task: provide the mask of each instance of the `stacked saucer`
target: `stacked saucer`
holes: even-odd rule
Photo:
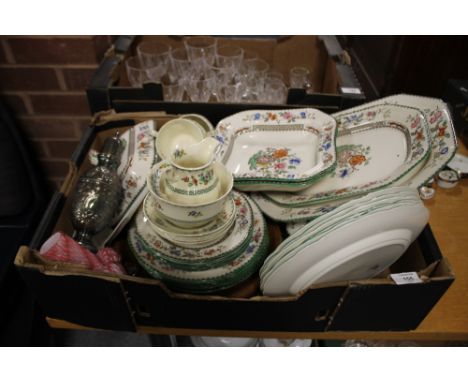
[[[146,218],[142,207],[136,215],[128,232],[128,241],[130,248],[140,265],[152,276],[163,281],[170,287],[178,291],[192,293],[211,293],[230,288],[244,281],[257,271],[266,256],[269,242],[265,221],[259,209],[248,197],[243,194],[233,191],[231,201],[227,203],[224,211],[228,211],[225,220],[229,220],[230,206],[234,206],[234,217],[232,225],[215,243],[200,248],[181,246],[163,237],[158,231],[154,229],[153,222]],[[202,226],[193,231],[203,235],[203,230],[208,230],[207,226]],[[152,203],[147,201],[146,207]],[[208,225],[214,226],[215,222]]]
[[[290,236],[269,256],[260,270],[261,288],[265,295],[286,295],[295,294],[313,284],[328,282],[349,281],[374,277],[397,260],[419,234],[428,221],[428,212],[421,201],[416,189],[408,187],[394,187],[375,192],[347,203],[305,225]]]

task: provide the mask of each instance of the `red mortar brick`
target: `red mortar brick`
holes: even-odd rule
[[[83,90],[87,88],[89,84],[91,79],[95,72],[97,68],[75,69],[62,69],[62,73],[63,73],[67,89],[72,90]]]
[[[0,70],[0,89],[5,90],[55,90],[59,89],[59,84],[54,70],[47,68],[37,68],[31,67],[27,68],[23,67],[19,68],[9,67],[8,68],[2,67]]]
[[[7,95],[1,94],[1,98],[5,103],[10,110],[16,114],[28,114],[28,111],[22,97],[18,95]]]
[[[69,159],[75,150],[79,142],[80,141],[47,141],[46,143],[51,156],[51,157],[58,158]]]
[[[35,138],[48,139],[59,139],[64,138],[73,139],[77,138],[75,129],[76,123],[73,118],[44,118],[24,117],[19,119],[19,124],[26,135],[31,139]]]
[[[85,93],[78,95],[72,95],[65,93],[61,94],[52,95],[48,94],[40,95],[35,94],[30,96],[34,112],[37,114],[70,115],[90,115],[90,111]]]
[[[69,167],[68,166],[68,162],[65,160],[47,160],[41,159],[40,162],[48,178],[49,177],[59,178],[63,178],[67,175]]]
[[[87,37],[73,38],[60,37],[60,38],[49,37],[45,38],[33,38],[29,37],[9,38],[8,42],[17,63],[32,64],[90,64],[99,62],[97,55],[96,48],[92,36]]]

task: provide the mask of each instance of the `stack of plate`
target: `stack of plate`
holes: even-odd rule
[[[295,222],[301,220],[311,220],[331,211],[348,200],[391,186],[407,185],[416,189],[422,186],[437,174],[450,160],[456,152],[457,144],[453,124],[447,105],[442,100],[408,95],[396,95],[331,115],[337,120],[337,164],[334,171],[309,187],[294,194],[272,191],[251,195],[263,212],[274,220],[286,222]]]
[[[162,237],[171,242],[182,247],[195,248],[203,248],[214,244],[222,239],[233,226],[236,220],[236,206],[233,198],[230,196],[225,204],[222,212],[213,220],[201,227],[195,228],[185,228],[176,226],[162,215],[157,207],[157,202],[151,194],[147,194],[143,204],[143,212],[146,220],[154,231]]]
[[[215,135],[220,143],[216,156],[233,174],[236,189],[244,191],[277,190],[277,191],[294,192],[307,188],[327,173],[333,172],[336,162],[336,149],[335,145],[336,123],[332,117],[318,110],[308,108],[304,109],[277,110],[252,110],[240,112],[221,120],[217,125]]]
[[[427,223],[429,214],[420,199],[416,189],[408,187],[391,187],[368,195],[344,204],[327,214],[312,221],[287,238],[266,260],[260,271],[261,289],[265,295],[286,295],[295,294],[313,284],[326,282],[349,281],[374,277],[396,261],[419,234]]]
[[[128,239],[130,248],[141,266],[154,277],[162,280],[169,286],[179,291],[194,293],[211,293],[232,287],[244,281],[257,271],[266,256],[269,242],[265,221],[258,207],[246,196],[237,192],[232,192],[232,204],[228,203],[225,209],[226,217],[220,218],[222,226],[232,224],[222,236],[216,239],[216,243],[199,248],[192,247],[188,248],[175,244],[173,238],[169,242],[155,227],[145,216],[143,208],[138,212],[129,230]],[[201,227],[193,231],[195,235],[209,235],[218,228],[211,222],[209,226]],[[147,198],[144,208],[151,208]],[[229,223],[232,210],[234,215],[233,222]],[[166,230],[175,228],[164,227]]]

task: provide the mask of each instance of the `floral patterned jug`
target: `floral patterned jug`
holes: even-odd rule
[[[167,171],[161,181],[164,192],[169,200],[175,203],[186,205],[200,205],[214,201],[220,197],[221,191],[221,186],[220,181],[213,169],[214,152],[219,143],[216,139],[209,137],[196,144],[183,148],[179,148],[175,150],[170,159],[172,168]]]

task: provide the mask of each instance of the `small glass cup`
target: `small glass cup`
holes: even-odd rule
[[[146,69],[143,66],[138,56],[133,56],[128,58],[125,62],[126,70],[128,79],[132,87],[140,87],[149,80],[148,78]]]
[[[276,78],[270,79],[265,79],[263,97],[263,101],[267,103],[274,104],[286,104],[288,89],[282,80],[274,79]]]
[[[191,61],[196,61],[201,59],[209,65],[213,65],[216,55],[217,39],[213,37],[209,36],[192,36],[184,38],[184,44],[187,50],[188,56]]]
[[[216,63],[219,67],[230,68],[234,71],[238,71],[242,63],[244,55],[244,50],[238,46],[234,45],[222,45],[217,48]]]
[[[145,68],[147,78],[149,82],[160,83],[163,76],[167,71],[167,69],[163,62],[159,62],[158,64],[154,64],[154,66],[146,67]]]
[[[174,73],[175,78],[187,78],[190,76],[192,68],[192,64],[185,49],[183,48],[179,48],[171,51],[171,60],[173,65]]]
[[[280,80],[284,82],[284,78],[283,74],[279,72],[274,70],[269,70],[271,71],[268,71],[265,78],[267,79],[265,80],[271,79],[275,79]]]
[[[161,42],[143,41],[137,47],[137,54],[144,67],[158,66],[162,64],[166,71],[168,70],[170,62],[171,52],[171,45]]]
[[[215,91],[216,83],[216,76],[211,72],[205,72],[200,78],[196,77],[189,78],[186,88],[187,93],[189,97],[192,102],[208,102]]]
[[[215,84],[213,94],[216,98],[220,87],[233,83],[233,79],[234,73],[233,69],[230,67],[220,67],[215,62],[215,65],[206,67],[206,72],[214,74],[215,78]]]
[[[230,84],[228,85],[223,85],[219,87],[217,94],[217,98],[219,102],[224,102],[229,103],[238,102],[240,98],[239,90],[239,86],[234,84]]]
[[[183,82],[176,80],[171,82],[170,76],[167,75],[162,78],[161,82],[163,90],[163,98],[165,101],[176,102],[181,102],[183,99],[185,91],[185,86]]]
[[[290,69],[289,77],[290,87],[292,88],[309,89],[313,86],[312,85],[310,77],[310,70],[305,67],[294,67]]]

